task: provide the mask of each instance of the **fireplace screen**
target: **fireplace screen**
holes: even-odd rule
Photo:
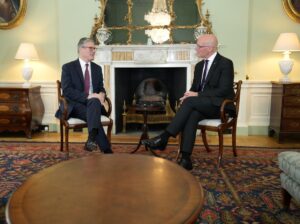
[[[122,131],[126,133],[126,124],[132,123],[143,124],[143,115],[139,113],[136,113],[136,107],[151,106],[161,107],[164,112],[162,113],[160,112],[148,115],[147,124],[160,124],[169,123],[172,119],[176,113],[172,109],[169,102],[168,95],[167,87],[163,83],[163,82],[158,79],[153,78],[149,78],[143,80],[136,89],[133,99],[132,104],[128,106],[124,103],[123,110],[123,126]]]

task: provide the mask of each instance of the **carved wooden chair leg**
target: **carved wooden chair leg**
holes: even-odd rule
[[[64,132],[63,128],[63,124],[61,120],[60,121],[60,151],[63,151],[63,141],[64,143],[63,136],[64,138],[63,134],[64,135],[63,131]]]
[[[236,142],[236,126],[235,124],[232,128],[232,144],[233,154],[236,158],[237,157]]]
[[[282,195],[283,199],[283,205],[284,209],[289,209],[290,204],[291,200],[291,195],[287,192],[289,191],[287,191],[283,188],[281,188]]]
[[[112,130],[113,122],[111,119],[110,122],[107,128],[107,137],[110,143],[111,143],[111,134]]]
[[[218,169],[222,166],[221,162],[222,164],[223,149],[223,134],[222,130],[220,130],[218,131],[219,143],[219,149],[218,162],[217,167]]]
[[[211,152],[211,148],[210,150],[207,140],[206,131],[203,127],[201,130],[202,139],[207,152]]]
[[[69,135],[69,130],[66,126],[65,131],[65,148],[67,153],[69,153],[69,141],[68,143]]]

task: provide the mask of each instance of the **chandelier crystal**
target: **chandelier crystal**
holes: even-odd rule
[[[154,0],[153,5],[151,12],[150,12],[144,16],[144,19],[152,25],[150,26],[166,26],[170,25],[171,21],[171,17],[169,13],[168,12],[166,2],[165,0]],[[154,28],[145,31],[146,35],[150,37],[154,43],[162,43],[168,40],[170,35],[170,30],[165,28]]]

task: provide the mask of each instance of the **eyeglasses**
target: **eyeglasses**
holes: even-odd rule
[[[82,46],[82,48],[87,48],[91,51],[97,50],[96,49],[96,47],[92,47]]]

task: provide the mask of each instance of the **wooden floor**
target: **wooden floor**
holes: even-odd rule
[[[300,148],[300,140],[288,140],[280,145],[275,137],[261,136],[237,136],[237,145],[240,146],[266,147],[287,148]],[[0,141],[11,142],[60,142],[60,137],[59,133],[43,132],[37,132],[32,135],[32,140],[25,137],[24,133],[0,133]],[[137,144],[139,140],[140,133],[133,133],[129,134],[120,134],[112,135],[112,143],[130,143]],[[70,133],[70,142],[85,142],[87,138],[87,134],[79,132],[80,133]],[[209,144],[216,145],[218,144],[218,139],[216,135],[209,135],[208,138]],[[224,140],[224,145],[231,145],[231,135],[225,135]],[[196,144],[202,144],[201,137],[197,136],[196,140]],[[169,143],[173,144],[177,143],[177,140],[171,137]],[[150,133],[150,137],[154,137],[158,133]]]

